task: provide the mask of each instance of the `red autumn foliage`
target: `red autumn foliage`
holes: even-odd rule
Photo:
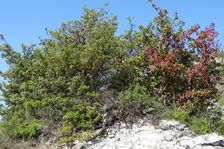
[[[219,44],[215,40],[218,34],[215,30],[215,26],[216,25],[212,24],[200,32],[200,26],[198,25],[193,26],[192,28],[184,32],[179,36],[174,33],[170,33],[169,38],[162,37],[157,39],[157,44],[162,46],[150,46],[145,50],[144,55],[147,61],[148,67],[148,72],[153,75],[159,79],[164,78],[164,83],[160,83],[155,89],[155,92],[159,93],[162,99],[167,101],[176,103],[179,106],[186,106],[186,102],[192,101],[196,99],[199,100],[199,104],[203,105],[216,94],[215,86],[219,80],[217,66],[215,58],[219,50]],[[165,38],[168,41],[164,41]]]

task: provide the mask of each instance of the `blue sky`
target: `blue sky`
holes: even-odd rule
[[[134,22],[136,26],[140,24],[145,24],[149,21],[155,16],[155,12],[150,6],[146,0],[84,0],[15,0],[9,0],[5,1],[2,1],[0,7],[1,12],[0,15],[1,22],[0,25],[0,34],[3,34],[8,42],[12,47],[18,51],[20,50],[20,46],[22,43],[26,44],[39,43],[39,37],[46,38],[45,28],[51,29],[55,29],[59,28],[61,23],[76,19],[79,19],[82,13],[82,8],[85,4],[89,7],[98,9],[102,7],[105,3],[109,2],[108,11],[118,16],[119,22],[119,28],[118,33],[120,33],[124,30],[128,28],[128,24],[126,18],[129,16],[134,18]],[[161,7],[169,10],[170,14],[178,12],[181,19],[185,21],[187,26],[191,26],[197,23],[204,27],[212,22],[216,24],[217,31],[220,33],[220,40],[224,43],[224,1],[222,0],[165,0],[154,0],[154,3]],[[0,70],[6,70],[7,68],[2,59],[0,59]]]

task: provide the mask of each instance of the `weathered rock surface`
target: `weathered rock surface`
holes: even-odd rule
[[[212,146],[212,144],[208,144],[217,141],[224,140],[224,137],[218,135],[213,133],[204,135],[196,135],[191,132],[186,125],[180,123],[176,121],[170,120],[161,120],[157,126],[152,125],[148,122],[141,122],[138,124],[133,124],[132,128],[128,128],[125,124],[116,124],[109,127],[106,131],[105,135],[88,142],[82,147],[78,146],[74,146],[73,149],[79,148],[86,149],[220,149],[224,148],[224,147],[220,146]]]

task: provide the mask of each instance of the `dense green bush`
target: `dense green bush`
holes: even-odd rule
[[[19,137],[28,137],[35,136],[36,128],[31,128],[37,125],[30,125],[32,119],[42,120],[44,125],[48,121],[53,121],[59,127],[63,122],[63,127],[67,127],[67,123],[71,123],[71,128],[76,130],[89,128],[93,126],[97,126],[101,118],[100,107],[98,103],[100,94],[104,90],[109,87],[114,73],[118,73],[121,62],[124,56],[124,52],[121,43],[121,39],[115,36],[117,25],[116,17],[107,15],[103,9],[97,12],[91,9],[83,8],[83,15],[80,20],[72,21],[68,23],[63,23],[59,30],[52,31],[48,31],[49,39],[42,40],[39,47],[31,46],[22,46],[22,53],[17,52],[9,46],[5,40],[1,47],[2,56],[6,61],[9,66],[9,70],[1,75],[8,81],[3,86],[2,91],[3,97],[6,107],[1,110],[4,126],[7,130],[12,125],[11,121],[16,121],[15,124],[28,125],[30,128],[22,127],[18,129],[12,129],[13,133]]]

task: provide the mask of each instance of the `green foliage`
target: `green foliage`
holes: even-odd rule
[[[113,73],[118,73],[120,62],[123,58],[124,52],[121,46],[121,39],[115,36],[117,25],[116,17],[107,15],[104,9],[97,11],[84,7],[81,19],[62,24],[61,28],[57,30],[48,31],[49,39],[42,39],[39,47],[22,45],[22,53],[17,52],[9,46],[5,40],[0,49],[2,54],[9,66],[9,71],[0,74],[8,81],[2,87],[2,92],[3,100],[7,108],[1,109],[1,114],[5,123],[4,128],[13,131],[11,135],[17,137],[27,138],[38,135],[39,125],[35,125],[32,120],[36,119],[44,122],[48,121],[52,121],[58,125],[56,127],[63,123],[64,127],[68,129],[71,124],[72,128],[77,127],[76,130],[91,128],[93,123],[96,127],[101,120],[101,112],[98,102],[100,92],[108,87],[112,79]],[[13,124],[19,125],[14,127]]]
[[[72,109],[73,111],[66,112],[64,116],[63,117],[63,121],[62,134],[65,135],[73,134],[73,133],[78,131],[81,130],[85,130],[93,128],[93,125],[98,123],[101,122],[102,118],[101,114],[100,116],[100,111],[97,111],[99,110],[95,108],[98,106],[90,106],[85,102],[80,102],[82,103],[77,103],[74,105]],[[98,108],[100,108],[99,106]]]
[[[219,102],[223,107],[224,105],[224,98],[220,98],[219,101]]]
[[[60,144],[64,144],[69,143],[73,141],[74,141],[74,137],[65,137],[65,139],[64,137],[62,141],[61,139],[58,143]]]
[[[212,121],[205,117],[199,117],[193,116],[192,118],[191,116],[190,123],[190,127],[195,133],[202,134],[209,133],[213,131],[213,129],[214,125],[213,125]]]
[[[217,34],[213,24],[203,30],[197,25],[185,31],[184,23],[175,15],[173,19],[168,16],[168,12],[153,5],[159,15],[147,26],[140,26],[138,31],[134,31],[134,25],[129,18],[130,28],[124,34],[116,35],[118,24],[116,16],[110,15],[103,9],[97,11],[84,7],[82,18],[62,24],[59,30],[47,30],[48,39],[41,39],[39,46],[29,45],[31,46],[22,45],[22,52],[17,52],[1,37],[3,43],[0,47],[0,52],[10,68],[5,72],[1,72],[0,76],[7,80],[0,84],[2,95],[1,99],[5,105],[0,107],[0,114],[2,118],[2,133],[13,139],[36,139],[41,133],[46,134],[51,131],[60,132],[58,135],[62,138],[62,143],[67,143],[77,139],[84,140],[90,136],[93,130],[102,126],[103,115],[109,115],[115,111],[116,118],[128,122],[133,122],[138,118],[148,114],[158,114],[187,123],[198,133],[210,132],[214,129],[208,117],[193,117],[199,113],[204,112],[217,92],[216,88],[219,72],[215,58],[220,48],[216,41]],[[223,135],[222,121],[218,119],[217,130]]]
[[[223,74],[224,76],[224,53],[222,50],[218,55],[216,59],[220,65],[219,67],[220,73],[220,74],[222,77],[220,81],[221,85],[223,85],[224,83]]]
[[[174,111],[173,116],[174,118],[181,122],[186,122],[188,118],[188,113],[186,111],[180,110],[175,112]]]
[[[2,129],[2,124],[0,124],[0,144],[2,145],[6,142],[7,142],[8,139],[9,141],[9,136],[7,136],[4,132],[3,127]],[[1,149],[1,145],[0,147]],[[2,148],[3,148],[3,147],[2,146]]]
[[[160,113],[160,117],[163,118],[167,118],[174,119],[183,123],[186,123],[188,120],[190,116],[189,113],[183,110],[179,109],[179,110],[175,108],[172,108],[168,107],[167,109]]]
[[[204,134],[212,132],[216,132],[220,134],[221,135],[223,135],[223,122],[222,117],[223,117],[221,109],[219,107],[215,107],[212,109],[208,111],[197,114],[193,114],[188,112],[188,111],[181,109],[177,109],[176,107],[170,106],[164,106],[163,109],[158,115],[160,118],[170,119],[174,119],[181,122],[186,124],[190,127],[193,132],[200,134]]]
[[[11,138],[21,137],[25,139],[29,139],[33,137],[37,136],[41,133],[42,125],[40,121],[36,119],[34,119],[23,121],[21,119],[17,118],[13,117],[15,118],[8,120],[10,121],[4,121],[2,125],[3,128],[6,128],[2,130],[4,135],[5,134],[6,134]]]
[[[218,120],[220,121],[216,122],[216,131],[220,134],[218,135],[223,135],[224,137],[224,120]]]
[[[57,143],[61,144],[65,144],[75,141],[73,140],[84,141],[90,138],[94,135],[94,132],[90,130],[85,130],[87,131],[84,131],[80,133],[74,133],[71,135],[67,137],[62,137],[64,138]]]
[[[30,120],[26,123],[23,124],[25,125],[20,126],[18,130],[19,135],[25,137],[23,138],[28,138],[28,139],[35,136],[38,136],[40,133],[42,125],[41,125],[40,121],[39,121],[35,119],[31,120]]]
[[[120,110],[119,115],[121,119],[132,122],[135,120],[136,116],[139,117],[143,116],[148,113],[148,114],[158,109],[154,109],[156,97],[150,96],[150,95],[146,88],[141,86],[137,84],[136,86],[131,87],[127,90],[120,92],[118,96],[118,103],[117,105],[119,110]]]

